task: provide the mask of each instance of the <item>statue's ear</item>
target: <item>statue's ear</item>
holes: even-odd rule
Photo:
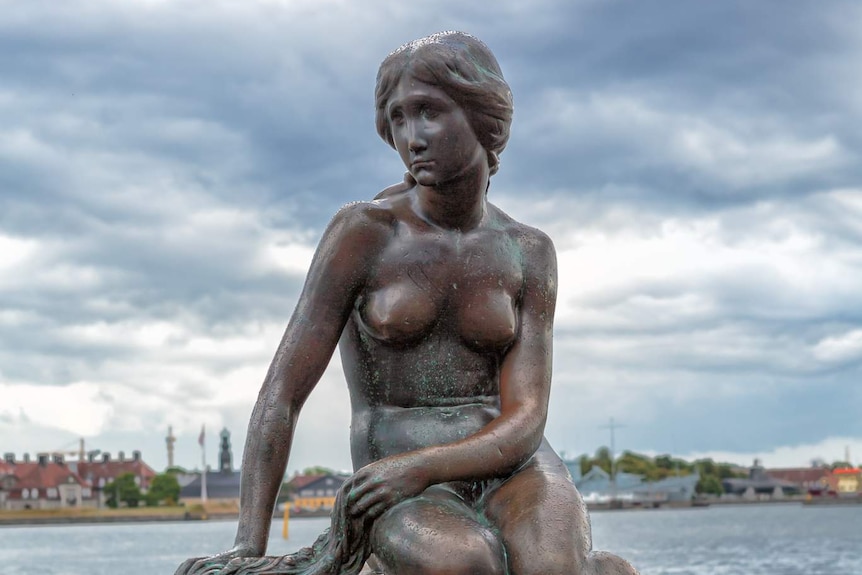
[[[497,152],[488,151],[487,156],[488,156],[489,170],[490,175],[496,174],[499,169],[500,161],[499,156]]]

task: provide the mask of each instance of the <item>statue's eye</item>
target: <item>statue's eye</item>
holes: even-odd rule
[[[403,114],[399,109],[394,111],[390,112],[390,122],[394,124],[399,125],[403,122]]]
[[[438,111],[432,107],[425,105],[420,108],[420,115],[426,119],[430,119],[434,118],[438,115]]]

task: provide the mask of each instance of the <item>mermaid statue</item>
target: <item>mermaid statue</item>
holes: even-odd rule
[[[377,134],[397,151],[407,170],[402,182],[380,192],[374,199],[344,206],[327,226],[311,264],[303,290],[264,381],[251,417],[243,458],[240,514],[235,546],[226,552],[183,562],[175,575],[235,575],[268,574],[323,575],[388,574],[630,575],[638,572],[616,555],[593,551],[587,510],[565,466],[544,437],[552,372],[552,332],[557,289],[556,257],[552,241],[540,231],[516,221],[489,201],[489,180],[500,168],[500,155],[508,141],[513,110],[512,95],[493,54],[483,42],[463,32],[443,32],[408,43],[386,57],[378,71],[375,94]],[[286,556],[265,557],[273,509],[287,464],[299,412],[338,346],[351,401],[350,447],[355,473],[339,489],[329,528],[311,547]]]

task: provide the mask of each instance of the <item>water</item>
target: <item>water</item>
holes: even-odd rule
[[[644,575],[862,575],[862,506],[842,507],[809,507],[772,505],[718,506],[700,509],[602,512],[592,514],[595,548],[616,552],[633,562]],[[178,564],[188,556],[212,553],[229,546],[235,533],[236,522],[179,522],[171,523],[21,527],[0,527],[0,575],[171,575]],[[282,540],[280,520],[273,523],[269,554],[284,554],[311,543],[328,524],[327,519],[293,519],[290,524],[290,540]]]

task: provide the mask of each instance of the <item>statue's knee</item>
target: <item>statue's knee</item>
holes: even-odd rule
[[[597,551],[593,551],[587,557],[583,575],[639,575],[636,569],[630,563],[618,556],[607,552]]]
[[[483,528],[468,536],[453,540],[450,547],[441,553],[438,549],[437,554],[444,556],[439,560],[439,569],[432,571],[436,573],[456,573],[466,575],[480,574],[497,575],[502,575],[506,574],[504,548],[498,537],[489,530]]]
[[[610,574],[617,575],[616,572],[597,571],[593,570],[592,552],[578,552],[577,545],[565,544],[555,544],[557,545],[544,546],[538,545],[526,547],[522,546],[508,549],[509,555],[509,562],[513,573],[517,575],[585,575]],[[619,575],[627,575],[629,572],[623,571]]]
[[[547,556],[535,556],[522,561],[513,560],[513,572],[519,575],[586,575],[577,570],[576,564],[561,557]]]
[[[422,524],[401,524],[400,529],[375,529],[374,540],[374,552],[385,573],[409,573],[417,575],[476,575],[502,575],[506,574],[504,546],[493,533],[483,527],[467,530],[460,529],[448,533],[441,530],[423,529]]]

